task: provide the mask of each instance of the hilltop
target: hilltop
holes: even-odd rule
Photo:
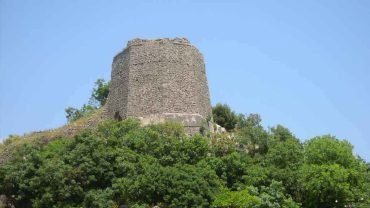
[[[104,119],[104,107],[77,119],[58,129],[29,134],[22,137],[12,137],[2,145],[0,151],[2,156],[6,152],[11,155],[0,164],[0,199],[10,207],[90,207],[118,207],[124,205],[131,207],[301,207],[328,207],[352,204],[358,207],[367,207],[369,201],[370,179],[368,163],[353,155],[351,144],[329,135],[319,136],[302,143],[286,128],[279,125],[270,129],[264,129],[257,114],[244,115],[235,113],[226,105],[217,104],[213,109],[214,119],[226,128],[229,132],[219,134],[204,132],[190,136],[186,134],[181,124],[172,122],[142,126],[139,120],[133,119],[114,121]]]

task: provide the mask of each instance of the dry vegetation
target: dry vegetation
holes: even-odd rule
[[[8,138],[4,140],[2,144],[0,144],[0,164],[7,160],[17,148],[23,145],[28,144],[36,144],[43,145],[57,138],[71,138],[78,133],[85,129],[89,128],[93,128],[103,121],[107,119],[106,116],[106,108],[103,106],[95,112],[89,116],[83,117],[75,121],[68,123],[63,126],[58,128],[41,131],[33,132],[22,135],[12,135]]]

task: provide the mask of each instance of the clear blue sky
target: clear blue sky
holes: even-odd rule
[[[88,101],[94,81],[98,78],[110,79],[112,57],[123,49],[127,41],[134,38],[186,37],[204,54],[212,103],[227,103],[237,112],[261,114],[265,127],[281,124],[287,127],[303,141],[312,137],[329,133],[352,143],[357,154],[370,162],[370,0],[287,1],[183,1],[108,1],[98,0],[94,1],[0,0],[0,139],[10,134],[19,134],[61,126],[66,123],[64,109],[69,106],[79,107]]]

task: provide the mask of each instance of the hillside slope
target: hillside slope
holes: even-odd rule
[[[7,160],[17,149],[18,147],[28,143],[34,143],[42,145],[47,143],[57,138],[71,138],[77,134],[85,129],[94,128],[100,123],[107,120],[106,111],[106,107],[104,106],[92,114],[81,118],[75,121],[68,123],[61,127],[42,131],[27,133],[21,136],[12,136],[4,141],[0,146],[0,164]]]

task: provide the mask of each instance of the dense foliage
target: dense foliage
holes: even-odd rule
[[[213,119],[214,121],[215,122],[229,131],[230,130],[234,129],[238,121],[238,118],[235,112],[231,110],[229,106],[226,104],[215,104],[217,105],[212,108]]]
[[[102,123],[96,130],[86,130],[72,139],[64,138],[57,139],[47,144],[26,144],[20,147],[13,158],[0,165],[0,193],[5,194],[8,200],[17,207],[117,207],[124,205],[131,207],[253,207],[257,208],[334,207],[342,207],[350,202],[366,208],[369,204],[370,184],[369,165],[352,154],[352,146],[346,141],[339,140],[329,135],[314,138],[302,144],[289,130],[279,125],[267,130],[260,125],[261,119],[257,114],[241,117],[239,126],[231,133],[206,136],[198,135],[187,137],[180,125],[169,123],[140,127],[138,120],[112,121]]]

